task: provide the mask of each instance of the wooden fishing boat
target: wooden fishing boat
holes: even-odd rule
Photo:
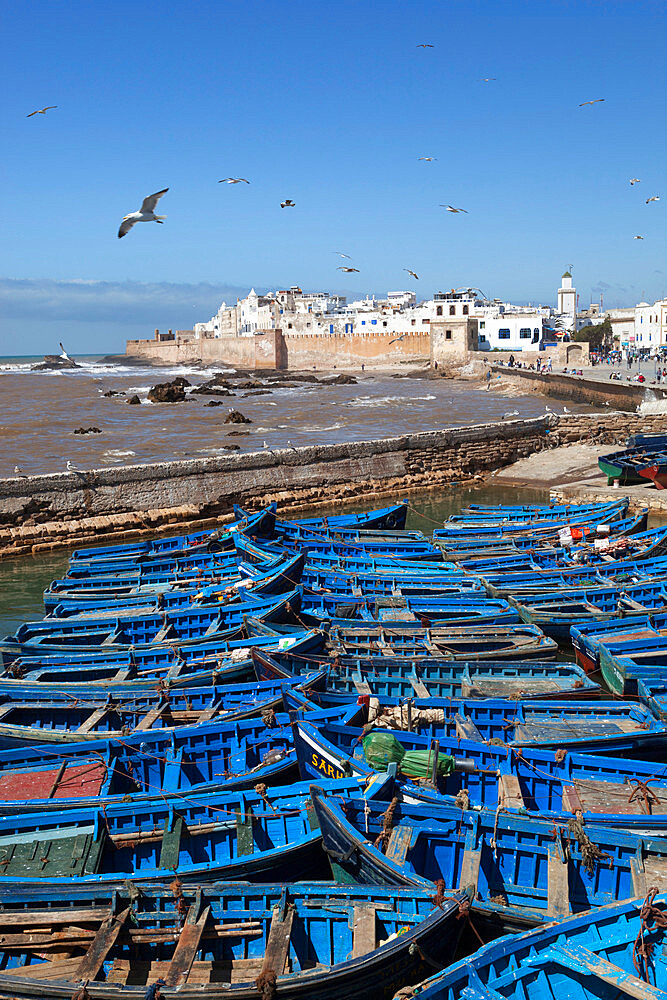
[[[651,638],[661,633],[653,624],[654,620],[662,619],[661,615],[628,615],[601,622],[595,621],[579,623],[571,628],[571,638],[577,662],[589,673],[595,672],[600,668],[599,653],[599,645],[607,638],[636,638],[638,642],[645,638]],[[665,616],[665,626],[667,629],[667,616]]]
[[[444,524],[444,529],[448,531],[449,525],[470,525],[473,529],[477,524],[485,527],[498,525],[521,524],[538,525],[545,522],[551,524],[561,523],[567,525],[590,517],[597,518],[600,522],[604,521],[610,516],[626,516],[630,504],[626,497],[613,502],[578,506],[574,508],[555,508],[521,510],[511,506],[499,508],[495,510],[473,511],[462,509],[458,515],[450,515]]]
[[[250,652],[253,647],[289,649],[306,654],[323,652],[325,634],[320,630],[299,630],[283,635],[264,623],[261,635],[254,629],[250,635],[245,626],[230,633],[230,638],[223,641],[217,638],[182,644],[166,642],[137,649],[121,649],[101,646],[94,652],[76,650],[47,653],[29,647],[30,653],[13,659],[7,654],[4,670],[0,676],[0,683],[5,686],[31,684],[35,696],[39,697],[38,686],[59,685],[67,675],[69,693],[76,697],[89,687],[99,691],[110,688],[151,691],[163,686],[171,688],[213,685],[243,680],[248,677],[252,669]]]
[[[445,559],[454,559],[454,551],[477,550],[492,547],[508,548],[512,546],[519,548],[532,548],[541,544],[553,544],[559,541],[561,533],[575,541],[598,537],[623,536],[646,532],[647,528],[647,508],[636,515],[605,521],[602,525],[593,517],[586,523],[579,522],[568,526],[558,525],[522,528],[509,526],[505,529],[492,526],[487,530],[473,530],[462,527],[449,530],[435,529],[433,533],[434,544],[441,548]]]
[[[601,471],[607,476],[608,484],[612,485],[615,481],[625,484],[640,483],[647,478],[652,479],[652,474],[645,475],[646,471],[654,467],[656,474],[665,468],[667,461],[667,450],[664,445],[658,448],[645,445],[638,447],[627,448],[598,458],[598,465]]]
[[[19,893],[29,885],[46,882],[50,891],[65,893],[72,887],[94,886],[108,892],[128,880],[135,884],[170,882],[176,875],[182,883],[201,885],[216,880],[260,882],[289,881],[297,870],[301,879],[329,878],[328,866],[321,853],[321,835],[310,797],[309,783],[296,783],[288,787],[192,795],[186,793],[177,799],[154,798],[140,803],[124,802],[100,808],[90,807],[0,817],[0,899],[10,888]],[[388,805],[387,788],[394,784],[386,775],[376,775],[368,789],[359,788],[359,778],[327,783],[327,792],[343,796],[379,797]]]
[[[575,820],[559,828],[550,823],[484,810],[480,812],[447,806],[393,800],[389,810],[386,803],[347,795],[342,803],[337,796],[313,784],[310,791],[322,834],[322,844],[332,863],[335,878],[341,873],[354,883],[423,887],[437,882],[441,892],[470,891],[474,910],[497,916],[505,927],[521,928],[596,909],[612,900],[622,900],[646,894],[648,877],[658,889],[667,887],[667,841],[598,827],[589,829]]]
[[[91,561],[140,556],[160,552],[174,552],[204,545],[210,545],[233,550],[233,534],[239,530],[247,530],[256,535],[272,535],[275,524],[275,505],[271,505],[255,514],[243,516],[234,522],[220,527],[179,536],[172,536],[107,546],[99,546],[75,549],[69,556],[70,565]]]
[[[458,627],[449,626],[422,628],[408,624],[394,623],[378,626],[362,622],[332,628],[329,641],[331,648],[340,654],[365,657],[406,656],[411,658],[430,657],[465,660],[488,659],[492,660],[509,659],[513,660],[532,659],[546,660],[555,659],[558,645],[536,625],[482,626],[471,623]]]
[[[606,587],[656,582],[667,578],[667,556],[662,556],[651,559],[639,560],[623,560],[594,565],[559,569],[558,570],[541,568],[524,572],[513,572],[503,567],[496,574],[480,573],[486,590],[491,596],[501,599],[508,595],[517,596],[524,593],[594,587]]]
[[[608,506],[607,502],[583,504],[572,503],[564,504],[551,503],[545,504],[505,505],[470,504],[461,508],[461,515],[497,515],[498,517],[509,516],[515,513],[521,516],[530,516],[534,513],[538,516],[553,514],[574,514],[604,509]],[[667,436],[664,441],[667,443]]]
[[[560,750],[585,750],[592,753],[636,755],[651,749],[661,751],[667,742],[667,725],[654,717],[647,707],[638,703],[594,700],[557,701],[553,700],[512,701],[500,699],[457,699],[415,698],[406,703],[392,697],[375,697],[367,707],[368,723],[365,732],[373,728],[419,731],[423,735],[439,741],[456,738],[482,742],[495,739],[510,747],[554,748]],[[290,707],[292,694],[287,690],[284,695],[286,705]]]
[[[572,1000],[616,1000],[623,995],[645,1000],[657,1000],[667,994],[667,959],[665,950],[667,897],[650,892],[644,899],[609,902],[594,912],[571,916],[549,925],[518,934],[504,936],[485,945],[473,954],[405,991],[396,994],[394,1000],[403,1000],[411,995],[422,1000],[476,1000],[487,999],[523,1000],[529,996],[546,1000],[558,996]]]
[[[486,810],[562,824],[579,815],[587,828],[600,826],[664,837],[667,833],[667,774],[664,763],[622,758],[569,750],[560,752],[530,747],[517,751],[514,747],[443,736],[436,742],[429,736],[394,729],[381,736],[390,746],[383,756],[373,749],[373,740],[366,751],[366,738],[360,740],[358,718],[335,710],[308,714],[308,701],[291,690],[288,699],[294,712],[294,739],[301,779],[317,781],[354,775],[369,779],[378,769],[398,776],[401,800],[412,803],[425,802],[427,808],[444,804]],[[404,754],[417,751],[428,758],[431,770],[430,780],[414,781],[423,775]],[[440,760],[450,761],[445,769],[437,767]]]
[[[336,595],[307,593],[303,596],[300,616],[303,622],[319,626],[323,622],[329,622],[331,626],[342,626],[355,619],[380,627],[393,622],[414,624],[426,627],[461,626],[465,624],[506,626],[520,623],[519,614],[504,600],[493,600],[482,595],[482,591],[463,596],[458,594],[434,596],[423,596],[409,595],[404,596],[355,598],[348,601]]]
[[[360,696],[400,698],[427,697],[534,699],[590,696],[600,691],[599,686],[589,679],[582,669],[572,664],[534,661],[442,661],[432,658],[405,662],[399,658],[388,657],[387,662],[355,657],[336,657],[335,661],[278,652],[267,653],[257,648],[251,652],[257,678],[264,681],[285,679],[295,683],[309,670],[326,667],[325,684],[316,677],[302,683],[312,691],[317,688],[317,696],[311,693],[309,697],[324,707],[345,703]]]
[[[257,682],[215,687],[168,689],[142,693],[126,692],[116,697],[107,696],[101,699],[91,686],[86,697],[74,697],[61,687],[60,696],[50,688],[49,692],[38,690],[39,700],[35,698],[34,685],[8,692],[0,687],[0,749],[21,745],[77,743],[104,738],[119,738],[149,730],[177,730],[183,726],[263,716],[282,707],[284,686],[300,683],[306,688],[322,686],[326,679],[326,671],[321,669],[290,681]]]
[[[638,464],[636,468],[636,472],[641,479],[650,480],[659,491],[667,488],[667,454],[663,451],[662,453],[651,456],[651,461],[645,465]]]
[[[224,605],[159,612],[116,614],[114,610],[106,615],[98,611],[88,614],[74,615],[59,619],[54,618],[22,624],[13,636],[6,637],[0,644],[1,653],[17,656],[48,649],[72,648],[93,650],[101,645],[120,647],[137,647],[163,644],[167,641],[182,645],[194,641],[219,637],[224,641],[225,633],[242,626],[244,615],[249,614],[269,620],[291,620],[294,611],[298,612],[301,598],[300,587],[273,597],[232,601]]]
[[[567,530],[574,537],[582,537],[592,531],[596,533],[601,525],[605,525],[605,531],[610,530],[613,524],[618,532],[618,525],[625,521],[627,507],[622,503],[617,505],[610,505],[606,512],[591,512],[580,515],[571,520],[557,518],[541,520],[507,522],[478,519],[467,521],[447,521],[443,527],[435,530],[433,538],[447,542],[461,538],[470,539],[472,535],[482,539],[488,538],[510,538],[529,535],[539,538],[556,537],[562,532]],[[647,511],[644,511],[644,521],[641,530],[645,530]]]
[[[187,1000],[199,1000],[204,995],[211,1000],[249,1000],[276,995],[284,1000],[369,1000],[381,980],[387,995],[428,972],[426,957],[444,966],[453,959],[463,924],[458,918],[463,893],[434,901],[434,891],[302,882],[276,886],[215,883],[207,887],[136,888],[131,882],[111,892],[73,888],[64,901],[38,887],[3,898],[0,913],[0,997],[27,1000],[68,1000],[83,979],[90,1000],[142,1000],[148,986],[163,978],[168,994]]]
[[[20,812],[108,805],[130,795],[135,803],[157,796],[176,799],[187,793],[212,792],[252,787],[259,782],[268,783],[286,781],[297,762],[287,717],[279,713],[276,717],[201,724],[167,731],[149,730],[122,737],[103,738],[71,744],[23,747],[0,751],[0,815]]]
[[[508,596],[508,601],[517,611],[524,622],[538,625],[549,635],[556,639],[567,640],[570,636],[570,629],[591,622],[604,622],[626,616],[658,611],[667,605],[667,581],[657,581],[625,587],[575,589],[543,594],[530,593],[523,601]]]

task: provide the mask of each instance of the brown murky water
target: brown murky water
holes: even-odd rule
[[[546,401],[536,394],[509,398],[480,386],[443,379],[394,378],[387,374],[359,373],[357,385],[327,386],[299,382],[286,387],[263,376],[262,387],[268,394],[246,396],[241,388],[230,398],[194,395],[178,404],[153,404],[146,399],[150,386],[182,374],[195,388],[212,375],[186,366],[170,369],[155,369],[90,362],[77,371],[30,373],[27,363],[3,363],[0,358],[0,478],[13,475],[16,464],[28,475],[64,470],[68,459],[79,468],[96,468],[225,454],[229,445],[246,452],[271,447],[295,446],[372,439],[445,427],[545,414]],[[237,427],[223,423],[232,406],[253,421]],[[75,428],[99,427],[100,434],[74,435]],[[128,397],[138,394],[142,405],[128,406]],[[206,404],[217,397],[224,404],[213,408]],[[125,395],[104,397],[109,389]],[[551,401],[555,410],[563,408]]]

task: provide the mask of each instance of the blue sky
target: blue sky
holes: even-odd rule
[[[451,0],[306,2],[71,2],[35,2],[5,6],[3,55],[4,233],[0,252],[0,354],[49,351],[60,338],[74,352],[121,349],[125,336],[150,336],[153,327],[186,328],[253,284],[260,289],[294,284],[356,294],[410,286],[404,266],[419,272],[418,295],[460,285],[478,285],[486,294],[520,301],[553,302],[561,273],[571,264],[582,305],[603,290],[606,305],[622,305],[667,294],[665,16],[658,2],[483,2]],[[126,238],[115,238],[121,216],[138,208],[145,194],[170,187],[160,206],[166,225],[137,225]],[[342,275],[333,249],[350,253],[361,274]],[[217,184],[228,175],[248,177],[250,185]],[[25,116],[46,103],[59,107],[45,116]],[[468,215],[446,213],[438,203],[465,207]],[[578,103],[602,97],[606,102],[580,109]],[[286,196],[296,201],[296,209],[279,209]],[[655,193],[664,200],[644,204]]]

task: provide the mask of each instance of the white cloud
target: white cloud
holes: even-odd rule
[[[194,322],[208,319],[217,309],[222,301],[234,302],[237,296],[247,294],[248,288],[230,285],[120,282],[91,281],[78,279],[65,281],[45,279],[24,279],[0,278],[0,310],[6,319],[30,321],[39,320],[45,323],[61,321],[129,325],[146,324],[150,327],[164,325],[174,328],[190,328]]]

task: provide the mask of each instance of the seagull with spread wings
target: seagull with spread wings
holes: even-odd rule
[[[483,78],[479,81],[482,82],[491,82],[496,80],[496,78]]]
[[[645,203],[648,204],[652,202],[656,202],[660,200],[660,196],[655,195],[646,199]]]
[[[419,277],[417,273],[412,270],[408,268],[403,268],[404,272],[405,271],[416,280],[419,280]]]
[[[600,99],[590,100],[579,104],[579,107],[581,107],[589,105],[593,105],[595,104],[604,102],[606,100],[603,98]]]
[[[248,184],[250,183],[248,179],[242,178],[227,177],[217,182],[220,183],[237,184],[242,182]]]
[[[437,160],[437,158],[430,156],[421,156],[417,158],[418,161],[433,162]]]
[[[295,207],[295,203],[293,200],[289,199],[285,199],[285,201],[281,202],[281,203],[280,207],[284,209],[286,207]]]
[[[640,179],[635,177],[636,178],[631,178],[629,181],[630,185],[633,186],[637,183],[640,183]]]
[[[45,115],[48,110],[52,110],[57,108],[59,106],[47,106],[37,110],[33,112],[26,116],[28,118],[33,116],[39,114]]]
[[[344,253],[340,251],[330,251],[333,253],[344,259],[352,259],[351,256]]]
[[[434,46],[433,44],[427,43],[421,43],[416,45],[416,47],[429,48],[433,48]]]
[[[635,235],[633,238],[633,239],[638,240],[643,240],[644,238],[644,236],[640,235]]]
[[[439,207],[444,207],[448,211],[452,213],[461,213],[468,214],[468,211],[462,208],[457,208],[450,205],[439,204]]]
[[[124,237],[137,222],[156,222],[162,224],[166,216],[159,216],[155,215],[155,209],[159,200],[169,189],[165,189],[146,197],[143,201],[141,207],[138,211],[125,216],[120,226],[118,233],[118,239]]]
[[[352,267],[344,266],[340,266],[336,268],[346,273],[354,273],[352,272],[360,273],[359,269]]]

